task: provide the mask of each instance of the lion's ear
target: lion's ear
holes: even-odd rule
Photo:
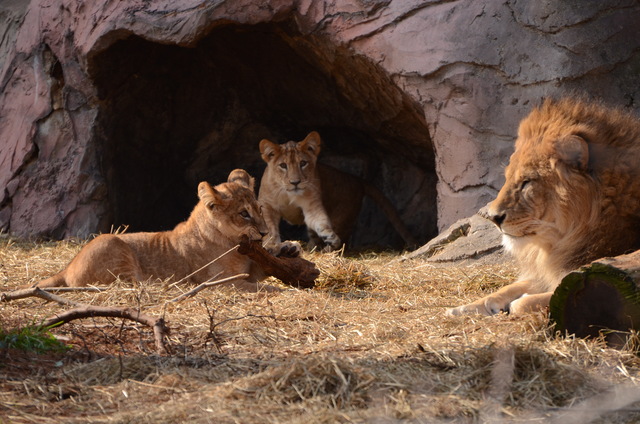
[[[320,152],[322,142],[319,133],[315,131],[311,131],[301,143],[302,147],[307,149],[316,156],[318,156]]]
[[[266,139],[262,139],[259,144],[259,147],[263,160],[268,163],[271,158],[280,150],[280,146],[277,144],[270,141]]]
[[[255,182],[254,178],[249,175],[245,170],[241,169],[235,169],[229,174],[228,181],[230,183],[234,182],[239,184],[253,191]]]
[[[210,184],[204,181],[199,184],[198,189],[198,197],[209,209],[213,209],[214,206],[222,203],[222,197],[220,193],[214,188],[210,186]]]
[[[584,138],[583,138],[578,135],[573,134],[558,140],[554,146],[556,155],[562,162],[571,167],[581,170],[586,170],[588,166],[589,154],[588,145]]]

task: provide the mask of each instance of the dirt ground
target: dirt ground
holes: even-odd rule
[[[51,333],[71,347],[66,352],[41,354],[15,349],[0,349],[0,423],[463,423],[624,423],[640,421],[639,359],[635,352],[636,334],[624,349],[610,349],[600,340],[585,340],[556,336],[543,312],[518,318],[505,315],[490,317],[446,317],[445,308],[465,303],[514,280],[517,271],[508,265],[436,267],[419,258],[401,262],[399,253],[367,253],[348,257],[337,254],[305,254],[321,271],[317,286],[310,290],[286,289],[276,294],[250,294],[227,288],[208,289],[182,302],[166,303],[188,289],[156,280],[134,285],[118,283],[101,293],[79,292],[60,294],[75,301],[96,305],[129,306],[155,317],[164,317],[171,331],[167,341],[170,354],[157,354],[152,329],[123,319],[94,318],[79,320],[51,329]],[[83,242],[31,242],[4,236],[0,236],[0,291],[5,292],[35,282],[62,269],[81,247]],[[35,298],[0,303],[0,328],[7,331],[33,324],[69,308]]]

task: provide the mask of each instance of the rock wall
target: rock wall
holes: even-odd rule
[[[234,167],[244,167],[258,177],[263,167],[256,149],[260,139],[299,140],[310,130],[319,130],[324,140],[323,160],[368,179],[386,192],[422,242],[460,218],[471,215],[494,196],[502,182],[502,165],[508,161],[519,120],[544,96],[556,96],[577,91],[637,111],[640,84],[640,6],[635,0],[549,0],[541,2],[510,0],[506,2],[382,0],[377,1],[241,0],[212,2],[203,0],[143,1],[10,0],[0,3],[0,215],[0,227],[15,234],[54,237],[83,236],[124,224],[138,230],[168,228],[185,217],[195,201],[195,185],[204,178],[217,183]],[[355,243],[398,246],[398,239],[374,206],[366,202]]]

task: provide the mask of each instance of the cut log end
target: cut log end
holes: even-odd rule
[[[640,262],[630,263],[626,254],[623,260],[609,258],[593,263],[567,275],[556,290],[550,301],[550,318],[556,329],[563,334],[571,334],[583,338],[603,336],[609,345],[618,348],[624,346],[630,330],[640,329],[640,296],[638,288],[640,279],[636,278]]]

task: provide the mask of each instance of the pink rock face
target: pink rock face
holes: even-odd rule
[[[637,110],[640,53],[640,6],[635,2],[588,0],[578,9],[553,1],[542,4],[527,2],[322,1],[294,0],[205,2],[201,0],[86,2],[71,0],[8,0],[0,3],[0,200],[0,228],[21,236],[76,237],[128,224],[132,230],[162,230],[184,220],[195,201],[195,188],[201,179],[217,183],[238,166],[259,177],[264,167],[256,147],[263,137],[277,141],[300,140],[311,130],[319,131],[324,140],[322,160],[373,182],[391,199],[412,231],[424,242],[461,217],[469,216],[493,197],[502,183],[502,165],[508,161],[518,122],[541,97],[577,91]],[[372,202],[365,202],[353,244],[399,246],[399,238]]]

